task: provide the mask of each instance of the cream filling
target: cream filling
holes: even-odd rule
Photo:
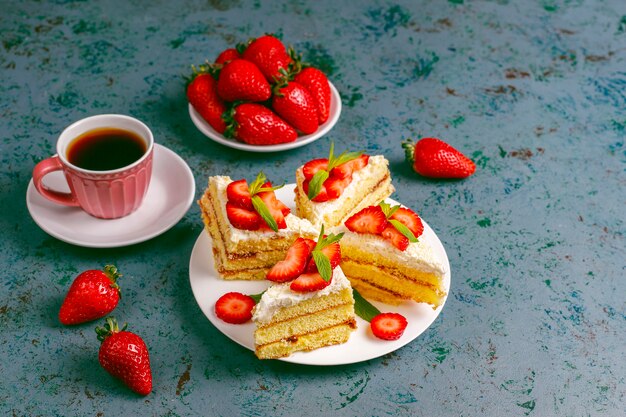
[[[263,324],[270,322],[272,318],[279,309],[289,307],[311,298],[327,296],[332,293],[339,292],[346,288],[350,288],[350,283],[338,265],[333,271],[333,275],[331,283],[322,290],[304,293],[295,292],[290,289],[290,282],[270,286],[264,293],[259,302],[255,307],[253,313],[253,321]]]

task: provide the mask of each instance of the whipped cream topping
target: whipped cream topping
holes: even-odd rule
[[[438,275],[443,276],[445,272],[445,268],[441,262],[435,256],[431,246],[423,237],[418,238],[418,242],[410,243],[406,250],[401,251],[379,235],[354,233],[347,229],[344,224],[333,229],[334,234],[345,232],[341,242],[343,247],[351,246],[355,246],[364,251],[379,255],[383,257],[397,259],[399,263],[405,263],[409,265],[414,265],[418,269]]]
[[[311,215],[313,224],[323,223],[323,216],[325,213],[332,212],[339,210],[345,200],[350,199],[360,201],[363,193],[363,182],[369,179],[381,177],[388,169],[389,162],[385,159],[383,155],[375,155],[370,157],[366,166],[352,173],[352,181],[344,190],[340,197],[334,200],[323,202],[313,202],[313,206]],[[298,170],[300,175],[302,175],[302,166]]]
[[[258,237],[264,234],[271,236],[277,235],[280,236],[285,236],[294,232],[301,235],[308,235],[317,236],[318,232],[308,220],[299,218],[291,213],[284,217],[287,227],[283,229],[279,229],[277,233],[270,230],[254,231],[244,230],[233,227],[230,223],[228,224],[232,241],[236,242],[248,240],[254,237]],[[211,178],[215,183],[218,193],[219,206],[222,211],[223,218],[227,219],[226,207],[226,203],[228,199],[226,190],[229,183],[233,181],[229,176],[215,176]]]
[[[350,288],[350,283],[338,265],[333,271],[333,275],[331,283],[322,290],[303,293],[295,292],[290,289],[291,282],[280,284],[275,284],[269,287],[264,293],[260,301],[256,305],[253,311],[253,321],[264,324],[270,322],[274,315],[279,309],[292,306],[298,303],[312,298],[325,296],[335,292],[338,292],[346,288]]]

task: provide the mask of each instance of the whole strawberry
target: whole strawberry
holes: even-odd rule
[[[132,390],[141,395],[148,395],[152,389],[152,376],[148,348],[140,336],[126,330],[126,325],[120,330],[115,318],[109,317],[103,327],[96,327],[96,332],[101,343],[99,351],[99,362],[104,369],[113,376],[119,379]]]
[[[304,86],[311,94],[314,97],[317,104],[318,116],[318,121],[320,125],[326,122],[330,114],[331,92],[328,80],[325,74],[319,69],[312,67],[306,67],[294,77],[294,80]]]
[[[207,67],[201,66],[199,70],[194,67],[194,72],[190,81],[187,87],[187,97],[190,103],[199,114],[219,133],[223,133],[226,128],[226,124],[222,119],[222,114],[227,110],[227,106],[217,93],[217,82],[208,71]]]
[[[307,89],[301,84],[295,81],[290,81],[276,85],[272,99],[272,107],[276,113],[296,129],[304,134],[310,134],[315,132],[319,126],[317,110],[317,103],[315,99]]]
[[[217,94],[224,100],[229,102],[241,100],[258,102],[268,100],[271,95],[271,89],[269,83],[256,65],[251,62],[244,59],[234,59],[224,65],[219,74],[217,85]]]
[[[476,168],[474,162],[453,147],[437,138],[423,138],[414,144],[410,139],[402,142],[402,145],[405,150],[407,160],[411,162],[415,172],[425,177],[436,178],[464,178],[468,177],[474,173]]]
[[[113,311],[117,305],[121,295],[117,280],[121,275],[115,266],[111,265],[106,265],[103,270],[90,270],[80,273],[75,279],[71,285],[59,311],[59,319],[62,324],[67,325],[74,325],[90,321],[101,318]]]
[[[236,138],[246,143],[256,145],[269,145],[292,142],[297,139],[297,131],[270,109],[258,103],[245,103],[234,107],[230,113],[228,127],[224,136]]]
[[[264,35],[250,42],[246,47],[242,45],[241,49],[245,48],[242,54],[243,58],[253,63],[258,67],[269,83],[275,82],[281,76],[281,70],[287,70],[292,60],[282,42],[277,38],[272,35]]]
[[[237,59],[241,58],[241,56],[239,52],[236,48],[230,48],[223,50],[218,56],[215,61],[216,64],[225,64],[235,59]]]

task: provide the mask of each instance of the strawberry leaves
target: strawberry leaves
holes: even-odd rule
[[[307,197],[311,200],[319,194],[325,181],[329,178],[331,170],[336,167],[354,159],[359,158],[362,154],[362,152],[344,152],[337,156],[334,155],[334,143],[331,144],[328,160],[328,165],[326,169],[322,169],[316,172],[310,182]]]

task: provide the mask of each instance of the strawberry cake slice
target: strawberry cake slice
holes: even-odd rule
[[[256,326],[254,335],[255,341],[255,353],[259,359],[270,359],[288,356],[297,351],[309,351],[323,347],[347,342],[351,334],[356,328],[353,293],[349,282],[339,265],[341,261],[341,249],[339,244],[342,234],[324,236],[323,226],[317,241],[306,238],[298,238],[288,250],[284,259],[278,262],[267,273],[267,279],[274,282],[263,294],[253,310],[252,319]]]
[[[348,217],[367,206],[372,205],[390,196],[395,190],[392,184],[387,160],[381,155],[371,156],[356,152],[345,152],[337,156],[333,154],[334,148],[332,144],[328,158],[310,160],[296,170],[296,183],[295,196],[296,214],[300,217],[307,219],[316,227],[323,225],[329,228],[343,223]]]
[[[213,176],[209,178],[206,190],[198,202],[206,229],[212,239],[212,247],[215,263],[215,268],[223,279],[231,280],[235,279],[256,280],[264,279],[267,270],[284,257],[287,250],[296,239],[302,236],[312,238],[316,237],[318,232],[309,221],[296,217],[284,203],[277,199],[274,190],[280,187],[273,187],[262,172],[250,185],[245,179],[234,181],[229,176]]]
[[[408,300],[427,303],[436,309],[443,301],[446,294],[443,281],[445,270],[440,261],[434,256],[432,248],[425,239],[420,239],[424,229],[421,219],[416,213],[408,208],[397,205],[393,207],[382,201],[380,204],[366,207],[347,219],[344,225],[337,227],[334,231],[344,233],[342,241],[342,258],[341,267],[355,289],[366,298],[396,305]]]

